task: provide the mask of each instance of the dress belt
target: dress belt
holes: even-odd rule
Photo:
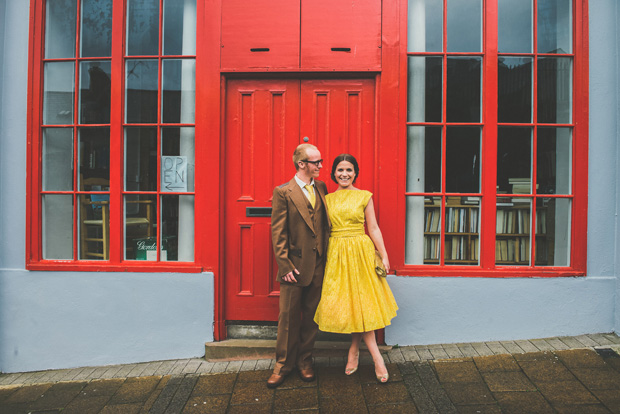
[[[365,234],[363,226],[361,227],[340,227],[331,229],[330,237],[335,237],[339,238],[346,237],[352,237],[361,236]]]

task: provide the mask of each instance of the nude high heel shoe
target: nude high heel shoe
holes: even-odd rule
[[[376,378],[379,383],[384,384],[388,382],[389,378],[389,373],[387,372],[386,373],[382,375],[378,375],[375,367],[375,374]],[[387,371],[387,367],[383,366],[386,368],[386,372]]]
[[[358,351],[356,356],[357,360],[357,365],[353,368],[345,368],[345,374],[349,376],[356,372],[358,370],[359,362],[359,353]]]

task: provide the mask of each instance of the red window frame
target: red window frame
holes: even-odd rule
[[[204,232],[194,231],[194,262],[123,260],[124,239],[123,228],[123,198],[125,194],[144,194],[140,192],[128,192],[124,190],[123,147],[125,126],[139,126],[143,124],[125,124],[124,119],[124,69],[126,60],[140,58],[140,56],[125,56],[125,24],[126,0],[113,0],[112,27],[111,77],[110,156],[110,260],[77,260],[77,212],[79,195],[87,192],[77,190],[62,192],[73,196],[73,260],[44,260],[42,252],[42,193],[42,180],[41,171],[43,123],[43,69],[45,61],[54,61],[59,59],[44,59],[46,0],[32,0],[30,13],[29,68],[27,141],[27,178],[26,269],[32,270],[167,272],[200,272],[204,270],[200,246],[204,245],[206,238]],[[183,56],[183,58],[196,58],[196,74],[205,71],[198,56],[207,50],[204,33],[205,0],[198,0],[196,5],[197,22],[196,27],[197,33],[196,56]],[[202,100],[198,97],[200,88],[196,84],[196,119],[193,125],[195,129],[195,156],[197,160],[205,152],[206,142],[198,139],[199,133],[207,127],[203,122],[209,118],[198,115],[204,110]],[[203,190],[206,184],[201,177],[204,172],[196,165],[194,192],[182,193],[194,196],[194,208],[197,213],[204,205]],[[158,112],[161,106],[161,67],[163,58],[178,58],[178,56],[163,56],[161,49],[163,0],[160,0],[160,13],[159,54],[147,58],[159,60],[160,72],[158,94]],[[81,124],[77,122],[79,109],[76,104],[79,92],[77,71],[75,72],[74,123],[65,126],[74,130],[74,143]],[[163,124],[160,119],[157,123],[147,125],[156,128],[159,134],[162,127],[182,127],[186,124]],[[194,214],[194,230],[201,228],[206,220],[199,214]],[[60,60],[73,61],[78,69],[80,61],[94,60],[91,58],[81,58],[77,52],[75,57]],[[160,195],[174,195],[180,193],[162,192],[158,190],[148,193],[155,196],[159,204]],[[76,25],[79,34],[80,15],[78,2]],[[77,165],[74,148],[74,183],[76,179]],[[161,221],[159,205],[157,210],[157,223]],[[157,231],[158,246],[161,241],[161,233]],[[158,150],[161,146],[161,138],[158,134]],[[158,157],[158,172],[160,167],[160,157]]]
[[[443,52],[407,52],[407,33],[407,0],[401,0],[400,51],[400,103],[399,154],[407,154],[407,127],[436,125],[443,127],[442,147],[445,148],[445,130],[447,125],[465,125],[482,126],[481,171],[481,207],[480,252],[478,266],[441,265],[405,265],[405,247],[406,197],[413,195],[442,196],[467,194],[447,193],[444,186],[439,193],[407,193],[406,188],[407,165],[405,157],[399,155],[397,191],[398,195],[397,231],[399,250],[392,254],[397,264],[397,275],[452,277],[456,276],[479,277],[545,277],[582,276],[586,274],[587,244],[588,140],[588,0],[572,0],[573,23],[573,53],[554,55],[539,53],[523,54],[536,60],[538,56],[548,56],[573,57],[573,80],[572,124],[553,124],[555,127],[572,127],[572,192],[568,196],[544,195],[544,197],[560,197],[572,200],[570,251],[570,266],[501,266],[495,264],[495,244],[497,133],[498,126],[522,126],[536,129],[538,125],[551,126],[551,124],[528,123],[522,124],[498,123],[498,39],[498,0],[482,0],[483,53],[456,53],[446,52],[446,25],[443,26]],[[447,56],[482,56],[482,123],[447,123],[444,117],[442,123],[416,122],[407,122],[407,56],[442,56],[444,64],[443,79],[443,114],[446,109],[446,74],[445,65]],[[537,78],[535,73],[532,80],[534,105],[536,105]],[[445,151],[442,152],[442,176],[445,181]],[[536,26],[533,26],[533,45],[537,44]],[[443,21],[447,21],[446,0],[444,0]],[[537,0],[533,0],[533,10],[536,18]],[[445,201],[440,209],[444,218]],[[536,133],[532,147],[536,148]],[[535,202],[537,198],[535,192],[532,197]],[[536,113],[536,106],[531,109]]]

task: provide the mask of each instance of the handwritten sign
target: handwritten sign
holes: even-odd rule
[[[162,156],[161,163],[161,192],[187,192],[187,156]]]

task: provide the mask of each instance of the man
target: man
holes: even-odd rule
[[[273,373],[266,383],[270,389],[281,385],[287,375],[297,366],[302,381],[313,381],[315,377],[312,365],[312,352],[318,328],[313,319],[320,299],[330,227],[325,201],[327,190],[325,182],[316,180],[322,167],[321,154],[315,146],[310,144],[300,144],[294,152],[293,159],[297,172],[292,180],[274,189],[272,209],[272,239],[275,257],[278,265],[277,281],[280,282],[279,314],[276,350],[276,363]]]

